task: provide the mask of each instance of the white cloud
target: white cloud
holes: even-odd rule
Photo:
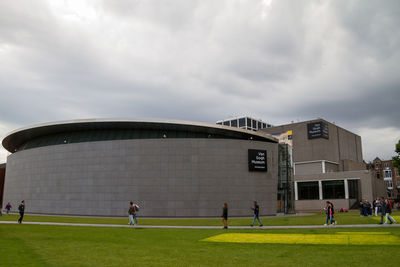
[[[398,128],[390,127],[380,128],[375,129],[367,128],[363,128],[359,129],[359,133],[362,137],[363,149],[363,156],[366,161],[371,161],[378,157],[382,160],[386,160],[391,159],[391,157],[395,155],[395,146],[400,139],[400,133]]]

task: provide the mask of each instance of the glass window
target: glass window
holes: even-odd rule
[[[379,179],[380,179],[380,172],[378,170],[376,173],[376,178]]]
[[[335,180],[333,181],[322,181],[322,185],[323,197],[325,199],[344,199],[345,197],[344,184],[344,180]]]
[[[378,170],[379,168],[379,164],[377,162],[375,165],[375,169]]]
[[[400,180],[397,180],[397,187],[400,187]]]
[[[230,121],[225,121],[224,120],[223,125],[230,126]]]
[[[392,180],[389,180],[385,181],[387,188],[393,188],[393,185]]]
[[[357,180],[348,180],[348,184],[349,196],[350,199],[359,199],[358,192],[358,185],[359,181]]]
[[[246,118],[246,122],[247,120],[246,125],[248,128],[251,128],[251,119],[250,118]]]
[[[239,127],[244,127],[246,123],[245,120],[245,118],[240,118],[239,121]]]
[[[391,170],[384,170],[384,178],[392,178],[392,174]]]
[[[217,122],[217,124],[222,125],[222,122]]]
[[[254,120],[252,120],[252,128],[256,129],[257,126],[257,122]]]
[[[231,120],[231,126],[233,127],[237,127],[237,120],[235,119],[236,120]]]
[[[262,124],[261,122],[256,123],[259,125],[257,125],[259,130],[260,128],[261,130],[262,126],[261,128]]]
[[[262,123],[262,128],[267,128],[267,124],[266,123]]]
[[[298,195],[298,199],[301,200],[308,200],[319,199],[319,189],[318,182],[299,182],[297,183]]]

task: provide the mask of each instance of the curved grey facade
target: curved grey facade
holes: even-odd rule
[[[131,199],[140,206],[140,216],[178,217],[221,216],[223,202],[229,203],[229,216],[246,216],[251,214],[250,208],[254,199],[260,203],[262,215],[276,214],[277,184],[277,164],[278,146],[275,139],[258,134],[259,141],[253,139],[213,138],[147,138],[80,142],[40,146],[15,152],[8,157],[5,182],[4,201],[17,205],[23,198],[26,203],[26,211],[32,213],[113,216],[125,216]],[[248,149],[267,150],[267,172],[249,172],[248,163]],[[210,125],[206,127],[210,129],[216,128],[228,132],[230,128]],[[163,129],[168,132],[168,122]],[[253,134],[249,131],[240,131],[246,134]],[[73,123],[69,128],[74,129]]]

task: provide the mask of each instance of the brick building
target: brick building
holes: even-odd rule
[[[386,181],[385,182],[387,193],[386,197],[391,198],[389,199],[396,200],[394,199],[400,200],[400,176],[398,168],[394,167],[392,160],[382,160],[377,156],[371,163],[367,164],[367,168],[372,172],[375,178]]]

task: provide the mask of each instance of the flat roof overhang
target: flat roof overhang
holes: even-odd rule
[[[113,129],[121,130],[126,129],[176,131],[185,131],[206,133],[212,135],[221,135],[229,139],[245,139],[262,141],[267,142],[278,143],[278,139],[267,133],[258,132],[227,126],[206,123],[175,120],[149,119],[84,119],[80,120],[76,120],[62,121],[39,124],[18,129],[10,133],[3,139],[2,144],[5,149],[12,153],[17,151],[19,147],[28,141],[39,137],[67,132],[78,131]]]

